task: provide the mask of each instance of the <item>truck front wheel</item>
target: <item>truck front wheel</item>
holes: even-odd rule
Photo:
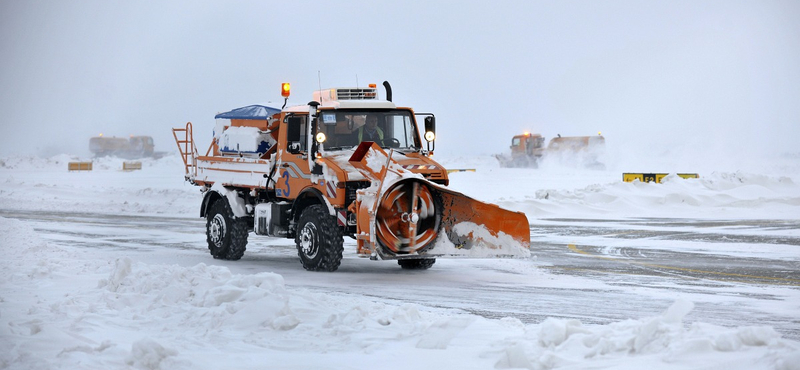
[[[227,199],[223,197],[215,202],[211,205],[207,214],[207,237],[208,247],[212,256],[217,259],[234,260],[239,260],[243,255],[246,248],[248,233],[248,225],[245,219],[235,217],[228,203]]]
[[[305,269],[311,271],[326,271],[331,272],[337,270],[341,262],[343,250],[343,239],[342,232],[333,216],[329,215],[325,208],[321,205],[313,205],[304,209],[300,216],[295,240],[299,256]]]
[[[413,270],[425,270],[430,268],[435,262],[435,258],[427,258],[423,259],[402,259],[398,260],[398,264],[404,269]]]

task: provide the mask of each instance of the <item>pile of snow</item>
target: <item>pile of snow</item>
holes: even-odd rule
[[[148,158],[134,160],[142,163],[142,170],[123,171],[123,163],[130,160],[112,157],[89,159],[66,155],[59,155],[47,159],[19,156],[0,159],[0,209],[19,210],[34,210],[75,211],[76,204],[81,203],[78,212],[109,214],[130,213],[141,214],[178,215],[198,214],[198,188],[185,182],[183,175],[185,171],[181,157],[174,155],[158,159]],[[68,171],[68,163],[78,161],[92,161],[92,171]]]
[[[698,179],[683,179],[673,172],[658,183],[622,182],[622,172],[569,167],[527,168],[500,168],[495,159],[488,157],[442,159],[441,164],[450,169],[474,169],[476,172],[458,172],[450,174],[450,187],[478,199],[495,203],[510,209],[525,212],[529,219],[566,217],[571,218],[647,217],[690,218],[735,218],[794,219],[800,212],[800,171],[774,175],[739,171],[700,173]]]
[[[70,162],[82,161],[84,160],[76,156],[63,154],[47,158],[42,158],[34,156],[13,156],[2,158],[0,158],[0,169],[19,170],[28,171],[36,169],[46,169],[50,170],[58,168],[67,169],[67,164]]]
[[[759,326],[730,328],[683,321],[694,305],[688,301],[677,301],[661,315],[603,325],[586,325],[577,320],[547,319],[540,323],[526,325],[514,318],[489,319],[467,314],[454,314],[409,304],[393,305],[340,295],[286,289],[282,276],[267,272],[248,275],[232,274],[228,268],[201,264],[191,267],[145,264],[124,256],[109,260],[98,260],[93,253],[61,250],[40,239],[29,225],[19,221],[0,218],[0,235],[5,235],[0,250],[6,258],[0,260],[0,348],[0,368],[23,369],[107,369],[111,368],[166,369],[268,368],[299,369],[379,368],[386,369],[430,368],[489,369],[493,368],[558,369],[595,368],[640,369],[695,368],[712,365],[729,369],[800,369],[800,344],[780,337],[772,328]]]
[[[602,184],[593,184],[583,188],[570,190],[566,189],[550,188],[537,190],[533,198],[516,202],[519,209],[530,215],[541,217],[570,213],[587,217],[612,214],[618,217],[717,217],[722,213],[727,218],[795,218],[800,208],[800,187],[788,177],[774,177],[736,172],[738,173],[714,173],[698,179],[684,179],[675,174],[670,174],[659,183],[644,183],[637,180],[631,183],[617,182]]]

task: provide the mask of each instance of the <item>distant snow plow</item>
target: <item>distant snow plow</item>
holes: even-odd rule
[[[563,137],[559,135],[551,140],[545,147],[545,138],[539,134],[523,133],[525,134],[513,136],[510,156],[500,155],[495,156],[503,167],[527,167],[536,168],[544,160],[548,158],[554,159],[560,162],[591,168],[603,168],[604,166],[598,159],[604,150],[605,144],[605,138],[600,134],[596,136],[585,136]]]
[[[250,106],[219,114],[214,139],[204,157],[197,154],[190,123],[173,131],[185,165],[187,181],[202,187],[204,194],[200,215],[205,218],[208,248],[215,258],[237,260],[243,256],[250,230],[258,235],[293,238],[303,267],[312,271],[335,271],[342,261],[343,235],[356,239],[358,255],[372,259],[394,259],[403,269],[428,269],[438,257],[529,257],[530,234],[528,221],[524,213],[505,210],[495,205],[478,201],[445,187],[449,182],[447,170],[432,159],[436,120],[433,115],[395,106],[388,83],[384,83],[387,89],[387,100],[378,100],[375,85],[365,88],[340,88],[315,91],[312,103],[280,109],[260,106]],[[424,136],[428,146],[424,150],[416,119],[418,115],[425,116]],[[286,83],[281,90],[288,100],[289,89]]]
[[[90,138],[89,147],[95,157],[114,156],[130,159],[155,156],[153,138],[149,136],[131,136],[127,138],[110,137],[102,135]]]

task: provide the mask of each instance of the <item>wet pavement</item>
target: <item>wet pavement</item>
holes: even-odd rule
[[[346,238],[345,257],[338,272],[332,273],[312,273],[302,269],[291,240],[250,235],[248,250],[240,261],[214,260],[208,253],[205,243],[205,222],[202,218],[149,215],[118,215],[63,212],[0,210],[0,216],[25,221],[46,241],[62,247],[93,251],[99,259],[125,255],[147,263],[166,263],[190,266],[200,263],[226,266],[236,273],[274,272],[284,276],[287,287],[331,294],[353,294],[392,304],[413,303],[437,309],[471,313],[489,318],[513,317],[527,323],[537,323],[548,317],[575,318],[586,324],[602,324],[660,314],[676,299],[686,299],[695,303],[695,309],[686,319],[727,326],[770,325],[790,339],[800,338],[800,220],[583,219],[534,219],[531,224],[532,258],[524,260],[440,260],[428,271],[407,271],[400,269],[394,261],[371,261],[355,256],[355,242]]]

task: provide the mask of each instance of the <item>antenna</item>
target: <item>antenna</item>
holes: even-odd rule
[[[321,88],[321,73],[318,69],[318,82],[320,94],[321,94],[322,89]]]
[[[358,79],[358,75],[356,73],[356,88],[359,88],[360,87]]]

